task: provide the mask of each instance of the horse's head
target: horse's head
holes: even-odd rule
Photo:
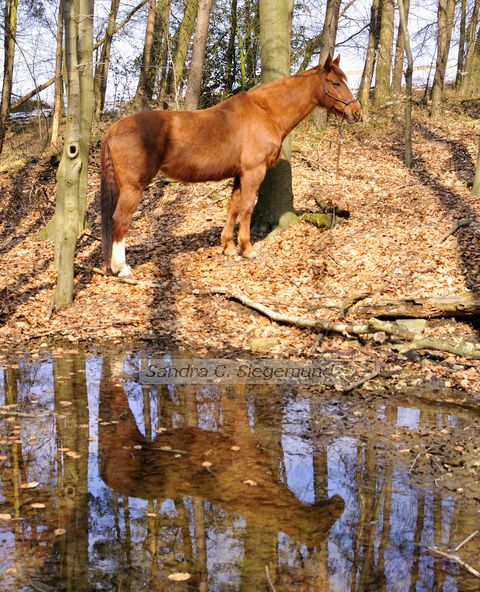
[[[329,54],[323,67],[320,72],[322,81],[319,95],[320,105],[324,107],[329,111],[336,113],[345,119],[350,123],[361,121],[362,117],[361,105],[352,93],[346,82],[346,76],[339,66],[340,56],[335,59]]]

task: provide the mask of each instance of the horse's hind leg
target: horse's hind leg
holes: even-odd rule
[[[236,251],[233,239],[234,228],[239,210],[241,197],[240,190],[240,182],[239,177],[235,177],[233,187],[232,194],[230,198],[227,213],[226,222],[221,235],[221,243],[224,255],[234,255]]]
[[[241,179],[241,199],[239,209],[239,216],[240,226],[238,236],[239,249],[242,256],[248,258],[254,258],[256,253],[251,243],[250,234],[250,230],[251,218],[259,187],[265,176],[266,166],[261,166],[253,170],[246,172]]]
[[[121,188],[119,197],[113,217],[112,224],[113,243],[112,247],[111,268],[112,272],[120,277],[127,277],[131,275],[131,267],[126,263],[125,246],[125,236],[141,196],[141,190],[133,187]]]

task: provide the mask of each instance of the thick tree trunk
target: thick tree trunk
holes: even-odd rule
[[[432,96],[431,113],[432,117],[437,117],[441,115],[442,111],[442,101],[445,77],[453,25],[455,9],[455,0],[438,0],[437,35],[437,52],[436,67],[432,91]]]
[[[259,4],[260,14],[260,36],[262,71],[262,83],[290,75],[290,38],[292,9],[285,0],[260,0]],[[283,143],[280,159],[276,166],[269,170],[260,188],[258,201],[253,214],[254,226],[267,230],[278,225],[281,215],[293,210],[293,195],[290,160],[291,150],[291,140],[288,136]]]
[[[374,91],[374,101],[376,106],[381,106],[389,99],[391,86],[392,53],[394,33],[394,4],[393,0],[382,0],[378,52],[376,67],[376,75]]]
[[[405,48],[405,39],[403,31],[402,22],[399,20],[396,46],[392,82],[392,95],[400,95],[402,90],[402,83],[404,59],[406,53]],[[408,22],[409,7],[410,0],[403,0],[404,8],[406,12],[406,18]]]
[[[15,44],[17,25],[17,20],[18,0],[6,0],[5,5],[4,50],[4,63],[2,93],[0,103],[0,155],[2,152],[6,129],[10,113],[10,105],[12,89],[14,60]]]
[[[154,36],[154,30],[156,15],[156,0],[149,0],[148,5],[147,23],[144,42],[144,48],[142,58],[142,64],[138,83],[136,93],[134,99],[134,103],[138,109],[145,107],[148,97],[146,94],[146,82],[149,77],[149,73]]]
[[[176,40],[174,53],[171,67],[168,74],[167,83],[166,94],[173,99],[177,109],[179,105],[178,95],[183,78],[186,59],[190,43],[194,28],[198,8],[199,0],[187,0],[184,14],[176,34]]]
[[[56,307],[68,306],[73,301],[74,259],[77,238],[79,231],[83,229],[86,200],[86,185],[88,166],[88,155],[93,107],[93,0],[79,0],[75,2],[65,2],[64,9],[65,44],[65,58],[68,81],[67,89],[68,101],[64,149],[57,175],[57,195],[55,215],[52,224],[56,245],[57,283],[55,297]]]
[[[371,13],[368,44],[364,67],[359,88],[358,97],[362,107],[362,113],[364,121],[368,121],[368,115],[370,100],[370,90],[375,66],[379,35],[380,13],[379,8],[380,4],[380,0],[372,0]]]
[[[341,0],[328,0],[327,3],[324,25],[321,38],[321,42],[319,64],[323,65],[328,55],[333,54],[335,46]],[[319,130],[325,129],[327,121],[327,110],[319,108],[312,113],[312,122],[315,128]]]
[[[96,120],[99,121],[104,108],[109,66],[110,62],[111,45],[113,36],[113,32],[115,28],[115,22],[118,12],[120,0],[112,0],[108,19],[105,37],[105,42],[102,46],[100,57],[96,66],[94,82],[94,112]]]
[[[205,57],[205,52],[208,34],[209,21],[212,5],[212,0],[200,0],[193,44],[191,62],[185,98],[185,109],[190,110],[197,109],[199,105],[200,99]]]
[[[59,9],[57,27],[56,52],[55,70],[54,97],[52,119],[52,126],[50,143],[51,147],[56,149],[58,147],[60,119],[62,114],[63,84],[63,44],[63,10],[64,2],[61,0],[59,5]]]

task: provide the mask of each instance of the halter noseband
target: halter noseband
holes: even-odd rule
[[[344,100],[338,97],[336,97],[328,92],[326,85],[326,83],[327,79],[325,75],[324,80],[324,94],[330,98],[345,105],[345,107],[346,107],[353,103],[359,103],[358,99],[354,98],[353,100],[347,101]]]

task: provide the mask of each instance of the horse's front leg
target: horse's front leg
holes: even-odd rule
[[[224,255],[235,255],[236,251],[233,239],[234,228],[239,209],[241,195],[240,192],[240,181],[239,177],[235,177],[233,185],[233,188],[228,207],[227,212],[226,222],[221,235],[221,243]]]
[[[254,258],[257,254],[251,243],[250,234],[250,227],[252,214],[256,200],[259,187],[265,176],[267,166],[263,165],[248,171],[240,178],[241,192],[241,197],[239,209],[239,218],[240,226],[238,236],[238,241],[240,253],[244,258]]]

